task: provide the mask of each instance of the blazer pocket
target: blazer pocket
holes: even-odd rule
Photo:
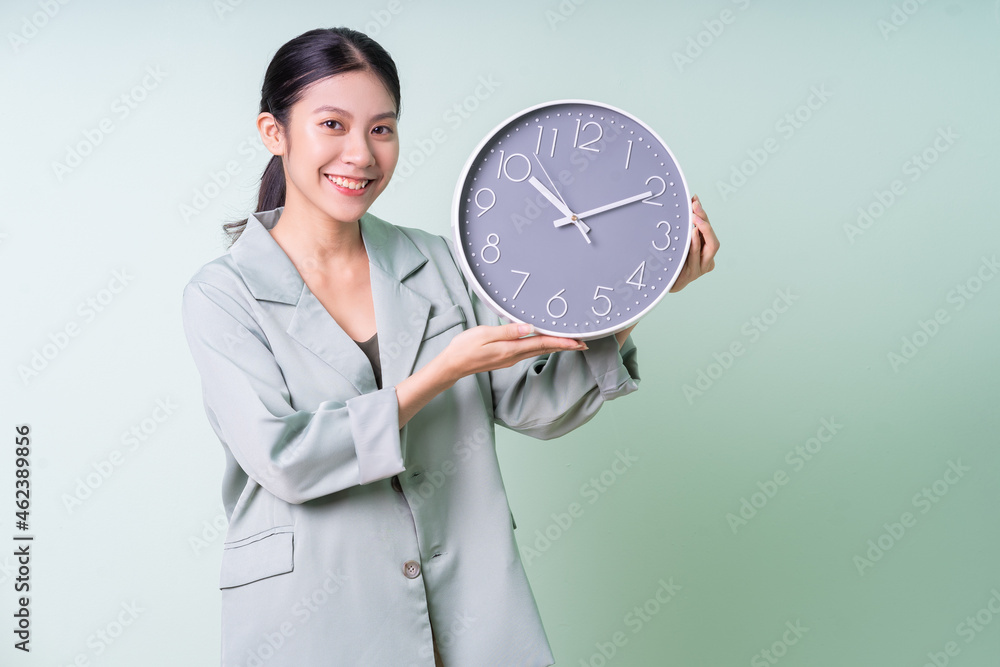
[[[291,525],[273,528],[249,537],[226,543],[223,550],[220,583],[220,589],[232,588],[273,576],[293,571],[293,531]]]
[[[441,313],[429,319],[423,340],[426,340],[442,333],[454,326],[460,324],[464,324],[466,320],[464,312],[460,305],[455,304],[441,312]]]

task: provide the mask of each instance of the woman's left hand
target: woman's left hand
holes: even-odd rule
[[[713,269],[715,265],[714,258],[720,246],[719,241],[697,196],[693,194],[692,199],[693,204],[691,221],[695,228],[692,233],[691,246],[685,264],[673,286],[669,292],[677,292],[694,280]]]

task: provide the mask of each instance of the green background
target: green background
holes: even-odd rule
[[[32,426],[32,653],[12,649],[13,556],[0,556],[3,665],[212,665],[218,656],[222,449],[208,425],[180,321],[180,289],[199,266],[225,251],[220,223],[249,213],[266,155],[251,145],[263,71],[279,45],[310,28],[346,25],[368,31],[394,55],[403,81],[400,168],[372,212],[396,223],[449,235],[451,198],[460,169],[477,142],[496,124],[524,107],[559,98],[595,99],[626,109],[656,129],[670,147],[722,240],[716,270],[663,301],[634,331],[642,378],[639,392],[607,405],[593,422],[558,440],[543,442],[500,430],[501,462],[528,573],[559,665],[765,665],[767,649],[780,666],[923,666],[931,658],[961,667],[1000,666],[1000,619],[987,605],[1000,584],[998,357],[997,205],[1000,2],[660,2],[577,0],[480,4],[418,0],[383,2],[69,2],[10,0],[0,7],[1,136],[0,274],[4,282],[0,541],[13,545],[13,426]],[[68,152],[89,141],[92,149],[74,169],[59,174]],[[51,357],[36,375],[21,375],[47,344]],[[133,622],[109,643],[101,639],[123,613]],[[239,172],[220,187],[212,186],[231,160]],[[675,586],[668,602],[655,601],[662,581]],[[859,208],[879,213],[860,227]],[[619,454],[634,464],[613,471]]]

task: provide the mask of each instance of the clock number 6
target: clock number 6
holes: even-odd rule
[[[667,243],[662,247],[658,246],[655,241],[655,240],[651,242],[653,246],[656,250],[661,251],[667,250],[670,246],[670,238],[671,226],[668,221],[659,221],[656,226],[658,228],[662,225],[667,225],[666,235]]]
[[[602,312],[598,312],[596,308],[592,306],[592,310],[594,314],[600,317],[607,316],[610,312],[612,308],[612,300],[606,295],[600,295],[599,292],[602,289],[613,291],[613,288],[601,286],[597,286],[595,293],[594,300],[605,299],[607,303],[607,308]]]
[[[568,304],[564,298],[560,296],[565,290],[565,288],[561,290],[548,300],[547,305],[547,312],[554,320],[565,316],[568,310]],[[552,312],[552,302],[556,300],[562,301],[563,308],[562,312],[558,315]]]
[[[498,235],[494,233],[491,233],[486,236],[487,244],[481,249],[480,256],[483,261],[489,264],[496,263],[500,258],[501,254],[498,245],[500,239]],[[490,260],[486,258],[486,253],[488,248],[491,248],[495,251],[496,255],[494,259]],[[491,240],[492,236],[495,240]]]

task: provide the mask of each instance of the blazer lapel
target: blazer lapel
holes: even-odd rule
[[[250,215],[245,230],[231,248],[231,254],[254,298],[294,305],[294,311],[287,327],[287,334],[311,351],[350,382],[360,394],[376,390],[375,378],[369,360],[354,340],[344,331],[307,286],[288,257],[267,231],[278,221],[283,207]],[[382,220],[366,214],[361,220],[361,232],[369,257],[370,276],[378,336],[383,388],[394,385],[410,375],[430,312],[430,301],[401,283],[428,260],[402,232]]]
[[[307,285],[303,284],[301,294],[286,332],[294,339],[314,353],[351,383],[357,390],[359,394],[376,390],[375,377],[370,363],[367,357],[357,344],[337,323],[322,304],[309,289]]]
[[[404,281],[428,261],[407,236],[397,228],[369,213],[360,220],[362,234],[369,257],[371,284],[378,333],[380,361],[382,366],[383,386],[391,386],[399,383],[411,374],[431,310],[430,300],[408,287]]]

